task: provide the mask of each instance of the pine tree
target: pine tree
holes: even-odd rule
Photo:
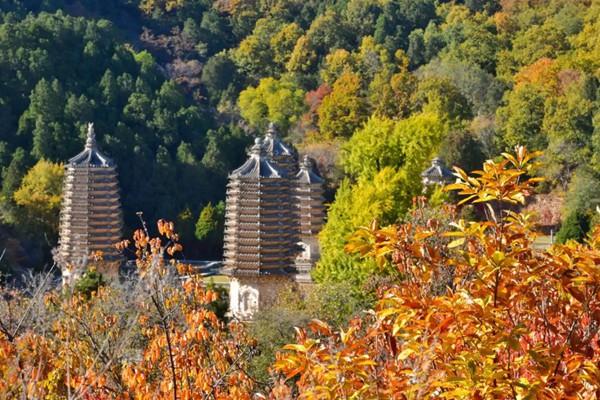
[[[11,161],[7,168],[2,171],[2,187],[0,195],[0,219],[6,223],[15,223],[17,218],[16,213],[16,204],[13,197],[14,192],[18,189],[25,174],[31,164],[31,160],[30,159],[22,148],[17,148],[14,153]]]

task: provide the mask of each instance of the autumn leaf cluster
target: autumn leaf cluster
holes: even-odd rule
[[[375,309],[339,331],[316,321],[299,331],[297,343],[286,346],[274,366],[297,385],[301,399],[363,398],[431,399],[484,398],[507,399],[590,399],[600,395],[600,336],[600,229],[596,229],[585,244],[571,242],[542,251],[534,250],[533,216],[513,211],[512,206],[524,204],[538,180],[530,175],[537,155],[519,147],[514,155],[504,153],[501,161],[487,161],[482,170],[469,175],[456,168],[457,182],[446,189],[459,192],[463,204],[482,204],[489,218],[482,221],[456,220],[445,232],[438,220],[430,220],[420,226],[408,225],[365,228],[355,234],[347,249],[395,266],[404,278],[383,293]],[[440,278],[449,276],[441,293],[435,289]]]
[[[206,287],[200,276],[190,275],[191,269],[169,257],[181,250],[173,223],[160,220],[157,225],[159,235],[152,238],[145,227],[134,232],[132,245],[127,241],[117,244],[120,249],[131,249],[136,255],[136,275],[128,285],[120,287],[116,284],[100,286],[92,295],[68,288],[62,291],[52,289],[47,276],[31,292],[3,289],[0,310],[0,398],[76,399],[249,399],[254,391],[254,382],[245,371],[255,348],[255,341],[249,337],[242,325],[235,322],[227,323],[215,314],[212,305],[217,299],[217,293]]]
[[[351,320],[346,326],[334,327],[317,319],[297,329],[297,341],[283,346],[270,370],[270,382],[258,382],[250,372],[250,362],[257,354],[257,343],[245,325],[220,319],[210,308],[217,296],[190,268],[178,264],[169,257],[181,249],[172,223],[160,220],[158,224],[159,237],[151,237],[146,228],[135,231],[133,244],[121,243],[120,247],[137,253],[137,283],[122,290],[110,285],[100,287],[91,295],[47,290],[43,282],[27,293],[4,289],[0,305],[0,398],[96,399],[370,399],[379,398],[402,399],[597,399],[600,379],[600,229],[596,228],[585,243],[570,242],[542,250],[534,248],[536,218],[519,210],[540,180],[534,176],[538,155],[520,147],[512,154],[504,153],[499,161],[488,160],[481,170],[468,174],[456,168],[456,182],[445,189],[456,193],[458,206],[446,205],[436,214],[428,212],[425,200],[416,198],[412,217],[404,224],[381,227],[376,223],[355,232],[346,249],[357,256],[371,258],[377,266],[396,269],[396,280],[379,288],[377,305]],[[458,218],[460,206],[477,204],[485,218],[469,221]]]

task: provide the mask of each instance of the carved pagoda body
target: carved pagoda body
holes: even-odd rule
[[[295,151],[283,144],[277,137],[271,126],[264,141],[257,139],[246,162],[230,174],[227,192],[224,249],[224,268],[232,278],[230,284],[230,311],[236,318],[251,319],[255,312],[274,302],[283,287],[295,281],[310,282],[310,271],[319,254],[316,236],[323,223],[322,181],[308,160],[298,169]]]
[[[83,271],[92,263],[106,276],[116,276],[121,260],[115,245],[121,238],[122,218],[116,166],[113,161],[98,151],[92,124],[89,124],[85,149],[67,162],[59,227],[59,245],[55,255],[55,260],[61,268],[63,276],[63,284],[69,284],[80,276]],[[101,260],[95,257],[101,256]]]
[[[300,166],[300,169],[295,176],[294,183],[294,201],[296,209],[299,238],[299,245],[302,250],[295,260],[295,278],[298,283],[311,283],[310,271],[313,267],[320,257],[320,248],[317,236],[322,229],[325,215],[323,192],[323,180],[318,174],[315,167],[314,161],[306,156]]]

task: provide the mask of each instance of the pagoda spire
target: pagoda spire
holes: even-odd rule
[[[298,166],[297,153],[293,147],[283,142],[279,137],[277,129],[275,124],[272,122],[269,124],[263,140],[262,144],[269,159],[281,170],[286,174],[292,176],[297,172]]]
[[[89,122],[87,125],[87,137],[85,146],[85,150],[92,150],[96,149],[96,140],[94,126],[93,122]]]
[[[263,142],[261,138],[257,137],[258,138],[255,138],[254,144],[251,148],[251,155],[256,156],[263,156],[267,153],[266,152],[263,146]]]
[[[69,160],[66,166],[59,226],[59,245],[55,253],[55,260],[62,269],[63,284],[71,284],[92,264],[107,277],[116,276],[122,259],[114,244],[121,240],[122,223],[121,208],[117,169],[115,163],[100,152],[97,146],[93,123],[87,123],[87,136],[84,150]],[[102,261],[96,261],[93,256],[102,253]]]
[[[275,124],[273,122],[269,122],[266,135],[267,137],[272,138],[277,136],[277,132]]]

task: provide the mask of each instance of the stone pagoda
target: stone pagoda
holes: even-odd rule
[[[62,270],[64,284],[69,284],[78,278],[85,269],[92,264],[107,277],[117,276],[121,260],[115,245],[121,238],[122,218],[116,166],[114,162],[99,151],[96,143],[93,123],[88,126],[87,138],[84,150],[69,160],[66,166],[59,230],[59,245],[55,255],[55,260]],[[97,259],[95,255],[100,255],[102,259]]]
[[[452,182],[454,180],[454,176],[451,170],[448,169],[443,162],[440,157],[435,157],[432,161],[431,166],[426,169],[421,175],[424,188],[439,185],[437,186],[442,186]]]
[[[249,159],[239,168],[230,174],[227,189],[226,213],[224,247],[224,266],[227,273],[231,275],[230,290],[230,311],[236,317],[242,319],[250,319],[257,310],[274,302],[281,288],[289,282],[293,268],[293,262],[297,253],[297,240],[296,220],[291,199],[291,182],[286,170],[280,168],[269,158],[265,144],[258,137],[251,149]]]
[[[294,202],[297,208],[297,221],[299,232],[299,238],[302,251],[295,260],[295,265],[296,273],[295,278],[298,283],[311,283],[310,271],[320,257],[320,248],[317,236],[322,229],[325,215],[323,179],[319,176],[313,159],[305,156],[295,177],[294,182]]]

